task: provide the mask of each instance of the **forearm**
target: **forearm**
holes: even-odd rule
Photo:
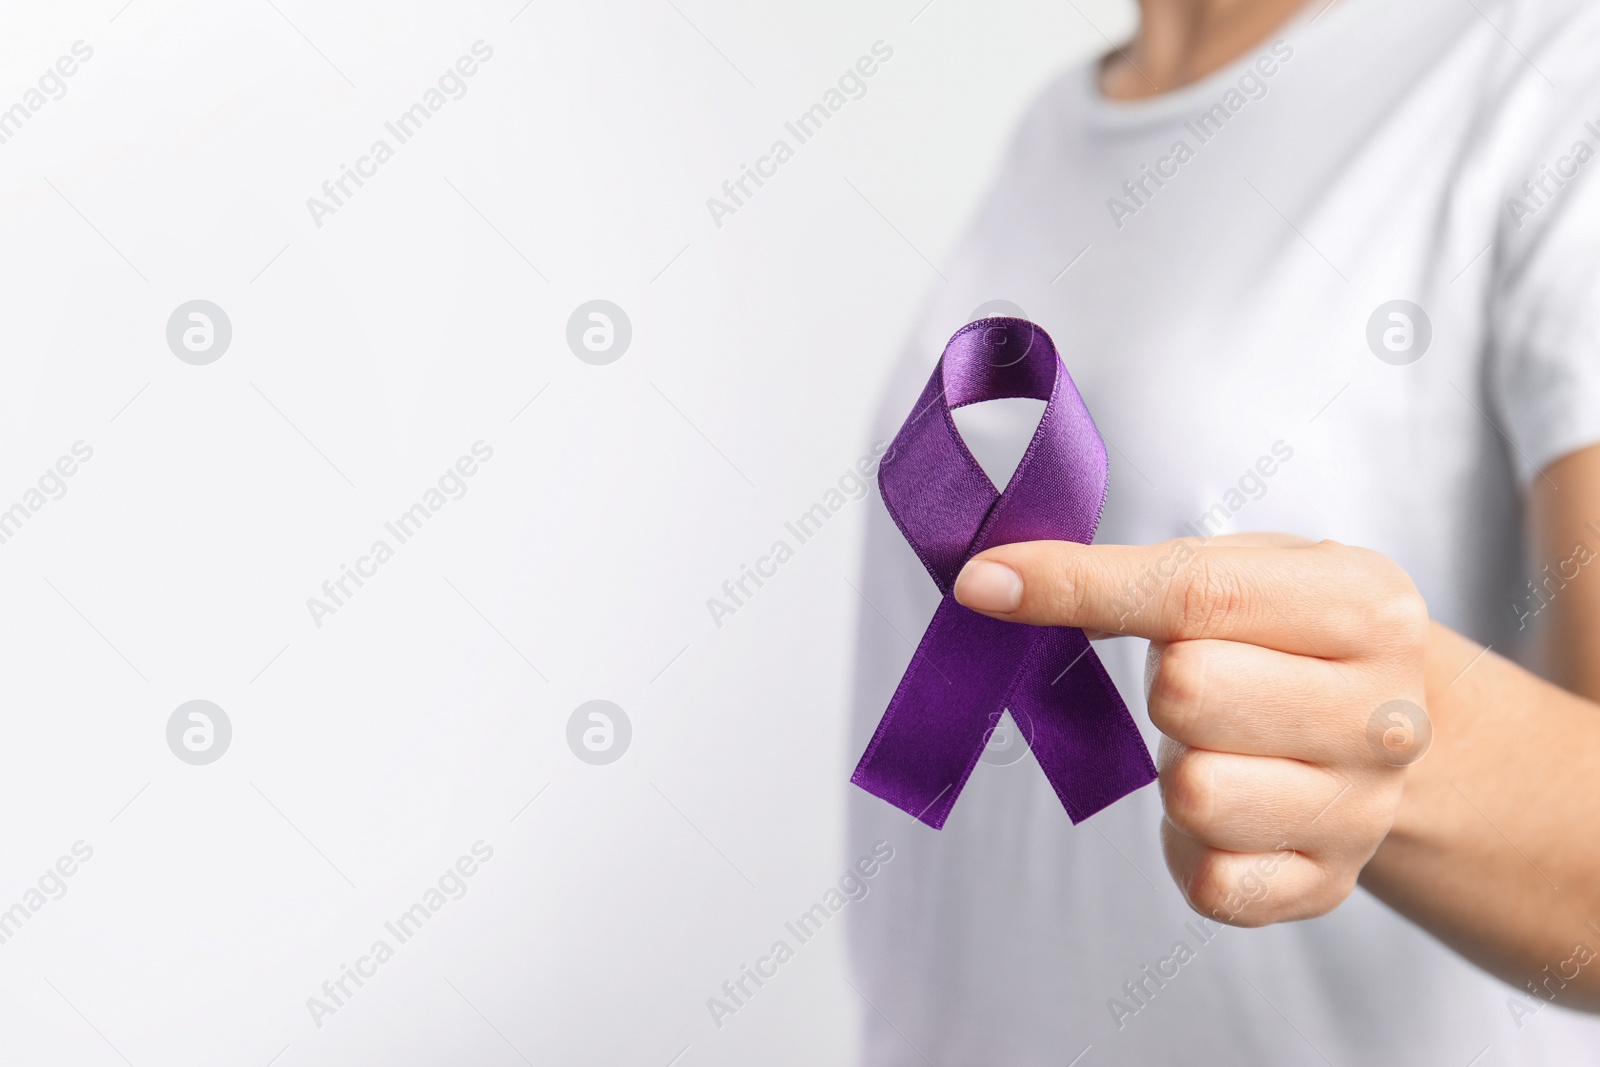
[[[1544,681],[1491,652],[1479,657],[1480,646],[1434,623],[1427,648],[1426,689],[1434,733],[1431,751],[1407,771],[1404,793],[1393,828],[1361,874],[1361,884],[1473,962],[1521,989],[1534,982],[1541,997],[1572,1007],[1600,1012],[1600,715],[1600,707]]]

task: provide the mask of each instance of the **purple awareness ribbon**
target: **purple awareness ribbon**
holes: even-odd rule
[[[1081,628],[1024,625],[983,616],[955,602],[952,584],[968,558],[992,546],[1035,540],[1091,541],[1104,505],[1108,476],[1105,445],[1047,333],[1035,324],[1016,318],[987,318],[968,324],[950,339],[912,414],[899,430],[879,469],[879,487],[889,513],[944,595],[851,780],[938,830],[981,756],[1003,709],[1009,711],[1074,824],[1157,778],[1156,771],[1132,717]],[[1015,396],[1048,401],[1040,422],[1006,488],[999,493],[967,449],[950,414],[955,407]]]

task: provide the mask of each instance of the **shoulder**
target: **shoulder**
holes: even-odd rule
[[[1487,84],[1507,88],[1523,86],[1540,91],[1545,105],[1558,107],[1600,84],[1600,63],[1596,63],[1596,50],[1600,45],[1600,4],[1592,0],[1503,0],[1498,4],[1475,5]]]
[[[1592,0],[1509,0],[1481,9],[1479,59],[1470,95],[1462,99],[1462,107],[1474,113],[1473,134],[1462,157],[1463,171],[1510,192],[1576,152],[1579,166],[1600,151],[1600,20],[1600,4]]]

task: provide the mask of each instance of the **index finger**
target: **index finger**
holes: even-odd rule
[[[1374,643],[1395,604],[1387,587],[1391,577],[1373,567],[1373,554],[1330,542],[1289,545],[1215,545],[1188,538],[1146,546],[1084,545],[1067,541],[1022,542],[989,549],[966,564],[954,587],[957,601],[992,617],[1037,625],[1073,626],[1170,642],[1210,638],[1245,642],[1296,654],[1340,659]]]

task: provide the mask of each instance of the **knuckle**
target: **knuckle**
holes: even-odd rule
[[[1064,553],[1053,553],[1052,580],[1049,584],[1048,609],[1054,619],[1072,619],[1081,618],[1089,595],[1091,584],[1088,562],[1082,553],[1069,551]]]
[[[1407,580],[1405,587],[1387,591],[1378,598],[1374,606],[1377,628],[1392,640],[1408,648],[1414,648],[1425,641],[1429,618],[1425,603]]]
[[[1169,611],[1180,636],[1190,638],[1204,638],[1221,634],[1228,623],[1244,609],[1243,587],[1235,574],[1202,554],[1198,554],[1183,579],[1175,583]]]
[[[1317,918],[1332,912],[1352,894],[1357,886],[1355,872],[1331,872],[1319,867],[1319,877],[1317,883],[1302,894],[1294,909],[1293,918],[1298,920]]]
[[[1201,711],[1204,688],[1204,657],[1192,644],[1178,643],[1169,646],[1162,652],[1151,683],[1148,704],[1153,723],[1165,734],[1181,741],[1191,736]]]
[[[1208,849],[1196,858],[1183,887],[1184,896],[1192,909],[1205,916],[1211,917],[1228,912],[1232,892],[1228,854],[1216,849]]]
[[[1414,647],[1425,641],[1429,622],[1428,606],[1404,568],[1381,552],[1368,548],[1334,545],[1353,587],[1372,589],[1366,611],[1367,621],[1373,633],[1382,637],[1385,643]]]
[[[1162,794],[1167,817],[1178,830],[1193,838],[1204,840],[1211,825],[1216,809],[1216,793],[1214,767],[1204,751],[1190,749],[1171,762],[1162,774]]]

